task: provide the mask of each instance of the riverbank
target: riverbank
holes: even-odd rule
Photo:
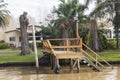
[[[35,64],[34,54],[27,55],[23,56],[19,55],[20,54],[20,50],[16,49],[16,50],[11,49],[7,49],[5,50],[0,50],[0,66],[4,66],[2,67],[9,66],[34,66]],[[120,49],[118,50],[106,50],[102,52],[98,52],[99,55],[110,63],[113,64],[120,64]],[[39,60],[41,58],[42,54],[42,50],[40,49],[38,49],[38,54]],[[40,62],[40,66],[43,66],[48,64],[42,64],[44,63]],[[103,63],[100,59],[99,61],[102,63]]]

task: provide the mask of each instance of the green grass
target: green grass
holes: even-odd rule
[[[102,52],[97,53],[103,58],[108,61],[120,61],[120,49],[116,50],[106,50]]]
[[[6,49],[4,50],[0,50],[0,63],[16,62],[35,62],[34,55],[34,53],[33,53],[29,55],[21,56],[20,54],[20,50]],[[97,53],[103,58],[108,61],[120,61],[120,49],[118,50],[106,50],[102,52]],[[40,58],[42,54],[42,50],[40,49],[38,49],[38,55]]]
[[[35,58],[34,53],[30,54],[31,55],[26,55],[24,56],[20,55],[20,50],[4,49],[6,50],[0,50],[0,63],[4,63],[13,62],[34,62],[35,61],[34,56]],[[42,52],[39,48],[38,53],[39,58],[40,57]]]

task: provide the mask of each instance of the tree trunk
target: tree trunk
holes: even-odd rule
[[[21,15],[20,18],[20,23],[21,37],[21,55],[31,54],[30,53],[30,52],[28,40],[27,27],[27,25],[25,19],[23,15]]]
[[[68,38],[68,28],[64,28],[63,30],[62,28],[62,38]]]
[[[98,33],[97,24],[96,20],[91,20],[90,23],[90,45],[91,49],[93,49],[95,51],[99,51],[103,50],[101,43],[100,45],[100,40],[98,36]]]
[[[115,29],[116,41],[116,47],[118,50],[119,46],[119,35],[120,23],[120,3],[115,3],[115,16],[114,21]]]

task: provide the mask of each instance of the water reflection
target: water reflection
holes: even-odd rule
[[[36,74],[36,72],[35,68],[31,67],[8,67],[4,68],[0,68],[0,80],[119,80],[120,76],[119,78],[120,72],[120,67],[116,67],[113,69],[107,68],[109,69],[105,69],[105,71],[101,72],[97,72],[93,71],[87,67],[83,67],[82,66],[81,71],[80,73],[76,73],[76,70],[73,71],[73,73],[69,73],[69,72],[68,68],[64,68],[61,70],[61,74],[54,74],[52,70],[49,69],[51,68],[45,67],[41,67],[40,70],[40,74]]]
[[[117,78],[118,72],[118,68],[117,67],[112,70],[108,72],[107,71],[107,75],[105,75],[103,80],[119,80]]]

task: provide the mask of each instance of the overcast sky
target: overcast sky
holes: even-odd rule
[[[18,18],[20,15],[21,13],[22,15],[23,11],[27,11],[29,14],[29,15],[33,17],[37,20],[42,21],[40,22],[44,21],[44,20],[48,13],[50,13],[51,9],[52,11],[53,6],[57,6],[59,4],[59,0],[4,0],[5,3],[8,3],[8,7],[7,5],[8,10],[10,10],[11,14],[16,18]],[[85,0],[80,0],[82,2]]]

